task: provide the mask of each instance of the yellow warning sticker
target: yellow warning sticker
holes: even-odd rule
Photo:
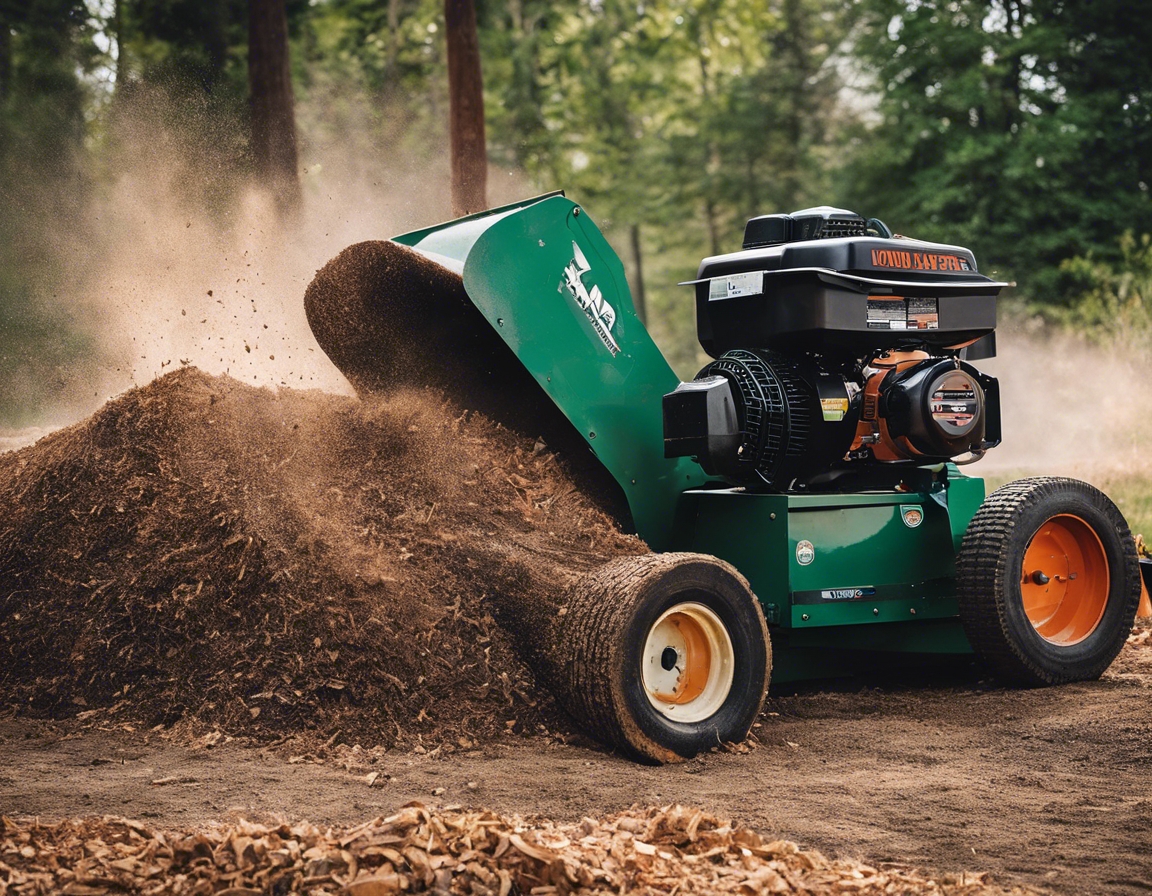
[[[820,400],[824,420],[833,422],[838,421],[842,421],[848,412],[849,402],[847,398],[824,398]]]

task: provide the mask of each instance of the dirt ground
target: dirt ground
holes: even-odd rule
[[[679,766],[643,767],[597,749],[538,738],[508,738],[448,756],[340,745],[297,757],[290,742],[263,749],[209,736],[190,744],[152,734],[13,719],[0,720],[0,814],[52,818],[115,813],[181,829],[226,817],[308,819],[317,823],[357,823],[418,799],[430,804],[475,806],[562,822],[614,812],[630,806],[678,803],[699,806],[771,836],[789,837],[833,856],[919,867],[931,873],[990,870],[1000,884],[1026,883],[1066,894],[1148,892],[1152,881],[1152,646],[1130,644],[1101,681],[1038,691],[1003,690],[983,681],[974,670],[954,670],[911,689],[887,680],[847,683],[772,696],[756,731],[759,744],[746,754],[711,754]]]

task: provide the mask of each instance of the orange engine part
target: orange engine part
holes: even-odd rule
[[[917,450],[903,437],[893,437],[888,430],[887,423],[879,414],[879,393],[880,387],[887,375],[895,371],[904,370],[929,358],[928,353],[921,351],[891,351],[878,356],[866,366],[877,371],[869,376],[864,385],[861,415],[854,440],[849,450],[856,451],[866,447],[870,448],[875,459],[881,461],[895,461],[925,456]]]

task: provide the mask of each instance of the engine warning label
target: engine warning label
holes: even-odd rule
[[[709,285],[709,300],[719,300],[737,298],[747,296],[763,294],[764,271],[754,271],[745,273],[733,274],[723,277],[712,278]]]
[[[846,398],[820,398],[823,421],[835,422],[842,421],[845,417],[849,409],[849,400]]]
[[[936,298],[885,296],[870,296],[867,301],[867,329],[902,330],[926,330],[939,328],[938,302]]]

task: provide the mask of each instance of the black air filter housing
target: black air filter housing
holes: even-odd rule
[[[907,239],[845,234],[866,232],[864,218],[843,210],[822,208],[786,215],[765,216],[749,220],[743,251],[703,259],[695,281],[698,336],[703,347],[713,358],[731,350],[750,346],[819,352],[836,351],[858,357],[872,350],[912,347],[954,349],[993,333],[996,325],[996,297],[1004,284],[979,274],[972,251],[962,247]]]

